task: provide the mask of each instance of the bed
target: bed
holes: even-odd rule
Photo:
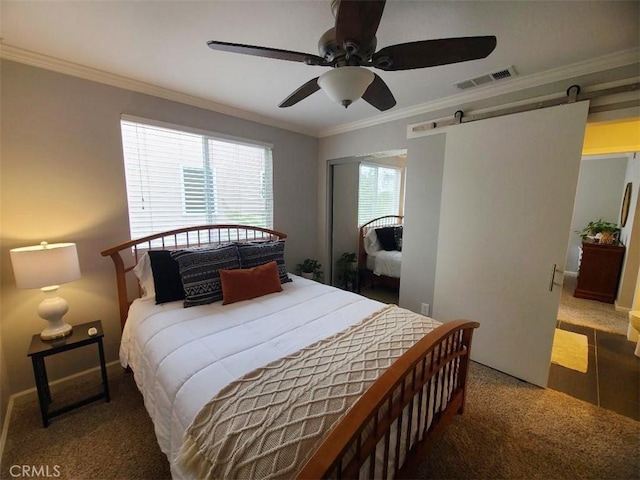
[[[373,287],[376,281],[391,287],[399,288],[401,269],[403,216],[397,215],[388,215],[376,218],[362,225],[359,230],[358,265],[360,280],[359,285],[363,285],[367,282]]]
[[[438,321],[284,272],[282,257],[254,267],[225,270],[219,276],[248,274],[267,267],[280,285],[272,293],[227,304],[226,290],[223,300],[184,308],[188,298],[157,304],[140,276],[145,253],[154,252],[153,259],[168,253],[174,258],[221,254],[234,245],[244,265],[243,252],[284,247],[285,234],[271,230],[237,225],[214,225],[182,229],[129,241],[101,252],[114,261],[123,335],[120,353],[121,365],[131,368],[154,426],[160,448],[169,457],[173,478],[233,477],[258,478],[384,478],[399,477],[430,444],[448,421],[464,410],[466,382],[472,334],[477,322],[460,320],[441,325]]]

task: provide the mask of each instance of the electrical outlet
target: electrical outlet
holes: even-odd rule
[[[421,314],[427,316],[431,315],[430,314],[430,305],[427,303],[422,303],[421,306]]]

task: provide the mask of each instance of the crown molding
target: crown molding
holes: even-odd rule
[[[612,153],[608,154],[604,153],[592,154],[584,154],[580,160],[584,162],[594,160],[598,160],[621,159],[629,159],[633,157],[633,153]]]
[[[2,43],[0,47],[0,57],[5,59],[96,82],[181,103],[254,122],[310,136],[317,137],[317,132],[291,123],[279,121],[272,118],[229,106],[148,83],[56,58],[23,49]]]
[[[464,104],[547,84],[638,63],[640,56],[640,46],[630,49],[534,74],[516,78],[504,82],[500,82],[479,87],[470,92],[461,93],[433,101],[383,114],[364,120],[341,125],[319,131],[318,138],[326,137],[356,130],[448,108],[457,107]]]
[[[254,122],[314,137],[322,138],[394,121],[497,96],[597,72],[639,63],[640,47],[622,51],[539,73],[479,87],[470,92],[461,93],[433,101],[383,114],[370,118],[317,131],[226,105],[126,77],[8,45],[0,42],[0,58],[33,66],[124,89],[154,96]]]

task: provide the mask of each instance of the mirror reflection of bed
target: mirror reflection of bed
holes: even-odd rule
[[[331,194],[331,231],[328,237],[328,261],[324,267],[326,282],[338,287],[356,291],[365,296],[386,303],[397,304],[399,299],[399,274],[375,276],[372,286],[371,278],[366,271],[366,264],[361,263],[360,227],[365,225],[383,227],[402,223],[400,215],[404,214],[405,171],[407,154],[406,150],[391,150],[355,157],[346,157],[330,161],[328,176]],[[350,284],[345,284],[342,273],[344,269],[343,258],[346,254],[358,257],[358,279],[355,288]],[[377,220],[389,216],[388,220]]]
[[[401,269],[402,249],[403,215],[386,215],[372,220],[361,226],[359,230],[358,264],[359,280],[359,294],[387,303],[397,304],[399,299],[399,290]]]

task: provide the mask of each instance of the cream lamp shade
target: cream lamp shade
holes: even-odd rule
[[[373,81],[375,77],[374,73],[367,69],[362,67],[347,66],[343,67],[334,68],[321,75],[318,79],[318,84],[329,97],[346,108],[361,97]]]
[[[71,282],[81,277],[76,247],[75,243],[67,243],[49,244],[43,241],[40,245],[18,248],[10,250],[10,255],[17,287],[21,289],[34,289],[39,288],[45,293],[45,297],[38,307],[38,315],[49,322],[49,326],[41,332],[41,339],[50,340],[66,336],[71,333],[72,327],[61,319],[68,310],[68,303],[56,294],[60,284]]]

